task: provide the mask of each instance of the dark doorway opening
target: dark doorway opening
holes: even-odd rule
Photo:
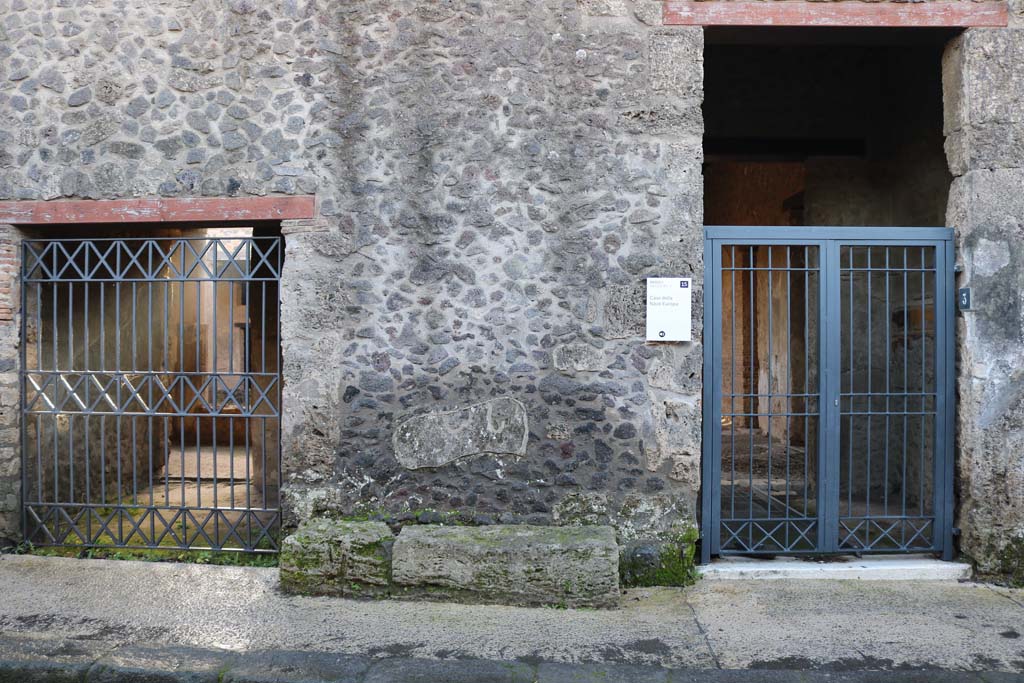
[[[947,194],[951,180],[943,148],[941,58],[946,31],[907,33],[810,31],[778,33],[750,30],[710,33],[705,52],[705,223],[709,225],[740,225],[931,226],[944,224]]]

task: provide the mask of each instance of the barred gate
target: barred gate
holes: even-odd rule
[[[706,319],[703,500],[703,560],[713,555],[934,552],[952,556],[953,299],[951,230],[935,228],[753,228],[707,227],[706,232]]]
[[[22,402],[23,520],[26,540],[37,545],[221,550],[276,551],[279,526],[280,374],[278,284],[283,255],[280,237],[253,237],[250,230],[225,230],[216,236],[97,239],[26,240],[22,248]]]

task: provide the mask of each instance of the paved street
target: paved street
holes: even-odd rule
[[[535,609],[390,601],[356,601],[285,596],[276,590],[276,570],[18,556],[0,557],[0,681],[67,680],[69,675],[90,680],[185,681],[476,681],[963,681],[1024,681],[1024,591],[975,584],[862,581],[703,581],[689,590],[651,589],[628,591],[618,611]]]

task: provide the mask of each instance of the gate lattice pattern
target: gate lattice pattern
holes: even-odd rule
[[[706,286],[707,338],[703,517],[705,562],[714,554],[783,554],[941,552],[949,559],[952,552],[952,233],[943,228],[708,227],[706,256],[710,274]]]
[[[253,237],[247,229],[216,236],[131,239],[27,240],[22,250],[22,441],[25,538],[33,544],[275,552],[279,528],[280,376],[278,284],[283,256],[280,237]]]

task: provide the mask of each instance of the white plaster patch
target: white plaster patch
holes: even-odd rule
[[[395,456],[405,468],[414,469],[439,467],[459,460],[491,454],[506,454],[518,457],[525,456],[529,432],[527,413],[524,405],[515,398],[502,397],[454,410],[417,415],[409,418],[395,428],[392,440]]]
[[[973,251],[972,260],[974,273],[981,276],[992,276],[1010,263],[1009,246],[1005,241],[993,241],[981,238]]]

